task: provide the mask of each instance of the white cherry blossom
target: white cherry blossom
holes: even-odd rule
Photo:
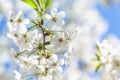
[[[11,10],[9,13],[9,19],[8,23],[14,24],[19,26],[23,26],[27,24],[29,24],[30,20],[29,22],[29,19],[25,18],[22,18],[22,13],[23,15],[22,11],[19,11],[16,16],[14,12],[13,14]]]
[[[65,52],[64,57],[65,55],[66,59],[65,63],[68,64],[69,64],[69,63],[72,58],[72,53],[73,51],[72,46],[69,46],[69,48],[67,52]]]
[[[64,64],[64,60],[62,59],[58,60],[58,58],[56,54],[52,54],[52,55],[47,61],[48,64],[50,68],[49,69],[49,73],[61,73],[62,71],[62,67],[60,67]]]
[[[68,46],[69,42],[70,41],[66,39],[67,37],[64,32],[57,32],[59,33],[55,33],[55,35],[53,39],[51,39],[51,43],[53,46],[53,51],[57,52],[65,50]]]
[[[52,75],[46,74],[48,75],[43,76],[45,75],[40,75],[38,76],[38,80],[52,80]]]
[[[64,25],[65,23],[63,19],[65,18],[65,12],[64,11],[60,11],[58,12],[56,8],[53,8],[51,11],[50,16],[49,14],[45,14],[45,22],[46,22],[48,27],[52,28]]]
[[[116,53],[115,49],[111,46],[113,45],[111,45],[106,41],[108,40],[103,40],[103,42],[101,42],[103,43],[97,42],[97,44],[100,50],[101,59],[100,57],[102,63],[104,64],[105,63],[111,62],[112,60],[113,55]]]
[[[15,70],[14,72],[15,74],[15,79],[17,80],[21,80],[22,76],[19,72]]]
[[[10,22],[8,22],[9,33],[7,34],[8,36],[9,37],[13,39],[18,47],[19,47],[20,51],[24,51],[25,49],[29,51],[33,49],[33,47],[32,46],[35,41],[35,39],[37,36],[37,30],[35,30],[28,32],[28,31],[25,25],[29,23],[28,19],[24,19],[22,20],[21,16],[22,18],[22,12],[21,11],[19,12],[18,13],[15,18],[16,19],[12,18],[14,19],[10,18]],[[34,37],[31,37],[32,36]]]

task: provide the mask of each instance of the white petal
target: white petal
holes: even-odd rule
[[[12,32],[17,30],[17,29],[16,25],[12,25],[9,21],[7,24],[7,25],[10,33],[14,33]]]
[[[48,70],[48,73],[51,73],[49,74],[53,73],[54,69],[52,68],[51,68]]]
[[[51,20],[52,18],[49,14],[45,14],[45,22],[47,22]]]
[[[58,14],[58,17],[63,18],[61,19],[65,18],[65,12],[64,11],[60,11]]]
[[[38,37],[38,30],[34,30],[30,32],[29,31],[28,36],[32,37],[31,36],[33,37],[31,38],[35,38],[34,39]]]
[[[54,8],[51,10],[51,13],[52,17],[56,16],[57,14],[57,10],[58,9]]]
[[[56,25],[61,26],[65,24],[64,20],[60,19],[58,19],[56,23]]]
[[[24,24],[20,24],[19,33],[21,34],[25,34],[27,31],[27,29],[25,25]]]
[[[56,72],[61,73],[62,72],[62,68],[60,67],[56,67],[55,70]]]
[[[39,75],[38,78],[38,80],[46,80],[45,76],[41,75]]]
[[[12,47],[10,50],[10,54],[14,55],[13,56],[17,54],[17,53]]]
[[[8,19],[9,18],[10,20],[12,13],[12,11],[9,11]]]
[[[10,38],[12,38],[12,35],[9,33],[7,33],[7,36]]]
[[[52,75],[47,74],[49,75],[46,76],[46,80],[52,80]]]
[[[29,24],[30,22],[30,20],[26,18],[22,21],[22,24]]]
[[[17,71],[14,71],[15,75],[15,79],[20,80],[21,80],[22,75]]]
[[[41,73],[45,71],[45,68],[44,67],[40,65],[41,66],[38,66],[40,74]]]
[[[32,44],[28,44],[27,46],[26,44],[26,50],[31,51],[32,51],[33,47]]]
[[[57,62],[58,58],[56,54],[52,54],[52,55],[49,59],[50,61],[54,63]]]
[[[22,11],[19,11],[15,19],[16,21],[21,18],[22,14]]]
[[[60,66],[64,65],[64,59],[60,59],[57,63],[58,66]]]
[[[47,59],[43,58],[40,60],[40,64],[46,64],[46,60]]]

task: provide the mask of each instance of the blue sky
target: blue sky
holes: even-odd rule
[[[120,38],[120,8],[119,4],[111,4],[110,6],[106,7],[104,7],[98,4],[97,7],[104,19],[108,21],[109,25],[109,29],[107,33],[107,34],[111,33],[116,35],[118,35],[116,36]]]
[[[4,17],[0,22],[0,34],[2,34],[3,28],[7,27],[6,26],[6,19]]]

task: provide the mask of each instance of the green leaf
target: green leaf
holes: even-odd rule
[[[96,45],[96,49],[99,54],[101,53],[100,49],[98,45]]]
[[[39,50],[37,50],[37,54],[40,55],[41,53],[41,51]]]
[[[48,30],[44,25],[43,29],[46,33]]]
[[[38,8],[35,2],[33,1],[35,0],[21,0],[24,2],[34,9],[37,10],[38,10]]]
[[[38,15],[41,19],[42,17],[42,12],[38,12]]]
[[[39,3],[42,8],[44,8],[46,0],[39,0]]]
[[[42,0],[43,4],[45,5],[47,0]]]
[[[50,45],[51,44],[50,41],[48,41],[44,43],[46,44],[44,45]]]
[[[52,0],[46,0],[45,7],[45,8],[49,8],[52,4]]]
[[[95,62],[93,61],[98,61],[98,59],[94,58],[90,60],[92,61]]]
[[[98,72],[99,69],[102,65],[102,63],[99,63],[96,67],[95,72]]]
[[[36,0],[37,4],[39,5],[40,4],[39,0]]]
[[[99,62],[100,60],[100,55],[96,54],[96,57]]]
[[[39,0],[39,4],[41,8],[43,4],[42,1],[42,0]]]

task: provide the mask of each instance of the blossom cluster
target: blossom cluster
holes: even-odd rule
[[[120,77],[116,75],[119,74],[120,68],[120,61],[119,56],[120,58],[119,50],[120,52],[119,47],[115,48],[117,47],[113,47],[115,46],[108,41],[110,40],[103,40],[101,44],[98,40],[96,50],[97,54],[96,55],[96,59],[94,60],[98,61],[98,64],[96,68],[96,72],[102,65],[104,72],[110,73],[109,74],[113,80],[117,80],[120,79]]]
[[[45,14],[44,19],[44,20],[43,24],[41,19],[41,23],[39,20],[35,22],[36,21],[31,21],[34,25],[30,27],[27,27],[27,26],[30,22],[30,20],[21,16],[23,16],[22,11],[19,11],[16,15],[10,11],[9,16],[8,25],[9,33],[7,33],[8,37],[12,39],[16,45],[18,49],[19,50],[16,50],[12,48],[10,51],[10,52],[13,56],[15,61],[19,64],[20,68],[24,69],[29,71],[29,70],[33,71],[34,74],[31,76],[37,76],[38,80],[62,80],[62,77],[60,77],[62,72],[62,66],[65,65],[69,64],[70,58],[71,60],[71,56],[73,49],[73,48],[71,44],[73,40],[79,31],[79,29],[77,28],[66,30],[62,29],[62,27],[61,26],[65,24],[64,17],[65,19],[65,12],[63,11],[57,11],[57,9],[53,8],[55,9],[52,9],[50,14]],[[15,70],[14,73],[17,75],[14,77],[18,80],[24,79],[24,76],[26,76],[19,73],[19,72]],[[59,29],[55,28],[57,27],[61,28]]]
[[[68,7],[68,5],[62,3],[63,7],[67,6],[67,11],[62,11],[58,9],[54,8],[49,12],[51,13],[46,13],[46,9],[51,4],[48,2],[52,0],[30,0],[30,2],[27,0],[22,0],[34,9],[30,10],[33,11],[37,14],[33,14],[30,18],[30,19],[22,17],[24,16],[21,10],[17,14],[10,11],[9,14],[9,19],[7,24],[8,26],[9,31],[6,35],[13,40],[17,48],[13,49],[13,47],[10,51],[11,55],[15,58],[13,58],[16,63],[20,66],[20,69],[14,71],[16,80],[27,80],[26,78],[33,76],[35,76],[37,80],[91,80],[89,75],[87,72],[95,66],[91,64],[91,60],[94,55],[94,51],[93,48],[95,44],[95,41],[98,40],[102,33],[103,34],[106,30],[106,25],[104,21],[101,17],[98,11],[93,6],[95,2],[98,2],[95,0],[77,0],[75,1]],[[97,46],[96,50],[97,50],[96,58],[92,60],[94,60],[98,62],[96,66],[96,72],[102,66],[105,72],[112,73],[111,75],[116,74],[119,72],[119,54],[118,56],[119,51],[114,46],[110,44],[106,40],[101,43],[97,41]],[[70,19],[71,20],[75,22],[75,24],[80,24],[80,26],[77,26],[71,23]],[[64,12],[68,12],[67,15],[71,17],[65,19],[66,15]],[[20,0],[19,2],[18,0],[19,5],[23,5]],[[66,25],[67,19],[70,23]],[[23,74],[28,72],[33,72],[29,74]],[[67,69],[64,70],[62,69],[67,66]],[[114,78],[113,80],[118,80],[118,78]],[[102,79],[104,80],[108,79],[110,80],[112,79],[107,78],[106,79]],[[47,3],[47,6],[43,5]],[[23,10],[27,12],[25,8]],[[33,16],[35,18],[31,19]],[[29,15],[32,15],[31,14],[27,13]],[[60,2],[59,0],[57,1]]]

